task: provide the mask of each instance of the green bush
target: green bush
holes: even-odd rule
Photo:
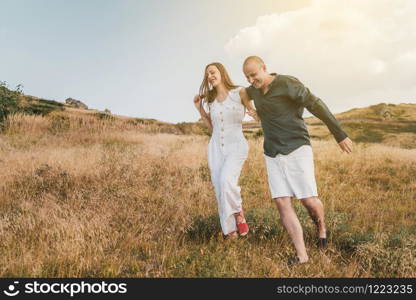
[[[48,114],[53,111],[57,110],[61,111],[65,109],[61,106],[54,105],[45,103],[31,103],[26,105],[19,108],[19,112],[22,112],[26,114],[33,115],[40,115],[44,116]]]
[[[271,239],[274,240],[282,237],[285,231],[281,223],[279,213],[275,207],[261,207],[259,208],[254,208],[245,212],[245,217],[249,225],[251,234],[249,237],[253,240],[253,239],[259,241]]]
[[[115,119],[115,117],[107,113],[105,113],[97,112],[96,114],[95,112],[95,116],[99,119],[101,120],[105,120],[114,121]]]
[[[16,112],[18,109],[19,101],[19,97],[22,91],[21,90],[22,86],[20,85],[17,86],[15,91],[8,89],[6,82],[0,81],[0,128],[2,128],[3,124],[3,122],[9,114]]]
[[[128,120],[128,122],[133,124],[135,125],[139,124],[148,125],[156,124],[158,120],[152,119],[136,118],[134,119]]]
[[[283,227],[280,222],[280,218],[276,208],[272,207],[270,208],[257,208],[245,211],[245,216],[250,228],[250,234],[249,236],[250,240],[259,241],[270,239],[275,239],[281,237],[284,231]],[[221,231],[220,221],[217,213],[207,216],[195,216],[189,229],[187,230],[186,235],[189,240],[200,241],[209,240],[216,237]]]
[[[195,216],[192,221],[190,226],[187,231],[186,234],[187,239],[197,241],[208,240],[216,236],[221,231],[220,222],[218,214],[214,214],[209,216]]]
[[[62,107],[65,105],[62,103],[58,102],[54,100],[40,99],[36,99],[41,103],[46,104],[54,106]]]
[[[265,134],[263,134],[263,130],[261,129],[260,129],[253,135],[257,138],[261,137]]]
[[[43,116],[55,110],[64,110],[63,104],[53,100],[39,99],[34,100],[27,96],[27,103],[21,101],[22,95],[22,85],[18,85],[15,90],[10,90],[7,86],[6,82],[0,81],[0,129],[3,129],[4,125],[4,121],[8,115],[14,113],[18,112],[31,115],[41,115]]]

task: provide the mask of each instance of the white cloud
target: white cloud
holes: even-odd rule
[[[414,16],[416,9],[416,1],[412,0],[336,0],[314,0],[310,6],[298,10],[277,14],[272,14],[258,17],[255,26],[241,29],[225,46],[226,52],[234,59],[242,62],[245,57],[251,55],[259,55],[264,59],[270,71],[296,76],[307,85],[333,109],[338,111],[357,106],[362,106],[383,101],[399,103],[411,99],[416,102],[415,86],[416,80],[416,20]]]

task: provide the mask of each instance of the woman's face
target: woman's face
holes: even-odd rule
[[[210,65],[206,70],[207,77],[208,81],[214,88],[220,84],[222,79],[221,80],[221,76],[220,72],[216,66],[212,65]]]

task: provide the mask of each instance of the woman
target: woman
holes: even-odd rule
[[[221,63],[215,62],[206,66],[204,74],[204,78],[199,91],[199,94],[195,96],[194,103],[204,122],[212,132],[212,135],[208,145],[208,163],[211,173],[211,178],[214,188],[218,205],[219,216],[222,230],[225,235],[229,237],[237,237],[237,232],[242,236],[246,235],[249,229],[245,219],[242,207],[242,201],[238,184],[238,180],[243,165],[248,155],[248,145],[242,131],[242,123],[245,113],[245,107],[250,111],[254,111],[244,88],[234,85],[224,67]],[[204,103],[208,108],[208,113],[204,108]]]

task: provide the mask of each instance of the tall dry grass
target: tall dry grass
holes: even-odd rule
[[[295,200],[295,206],[302,224],[311,261],[307,264],[291,269],[286,268],[286,259],[295,252],[280,223],[278,213],[270,198],[263,158],[261,139],[249,139],[250,155],[244,166],[240,180],[244,205],[251,231],[248,237],[234,241],[224,240],[220,230],[216,204],[207,165],[206,151],[208,136],[181,136],[170,134],[144,134],[124,122],[92,119],[88,116],[62,115],[68,119],[53,115],[48,117],[15,116],[9,120],[8,130],[0,135],[0,276],[5,277],[288,277],[416,277],[416,150],[403,149],[375,144],[357,144],[352,155],[343,154],[333,141],[313,141],[319,196],[324,203],[328,226],[331,233],[329,249],[323,253],[314,247],[315,229],[304,208]]]

